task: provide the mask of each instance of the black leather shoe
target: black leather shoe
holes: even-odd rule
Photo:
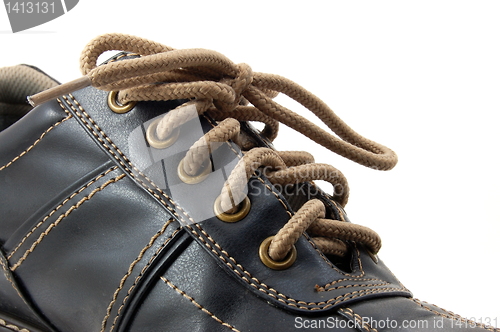
[[[397,164],[396,155],[386,147],[363,138],[342,122],[321,100],[284,77],[252,72],[248,65],[236,65],[218,53],[204,50],[175,50],[160,44],[127,35],[111,34],[95,38],[82,53],[82,78],[62,85],[32,66],[17,66],[0,70],[0,331],[283,331],[308,330],[327,331],[441,331],[497,329],[469,321],[428,303],[416,300],[377,256],[381,239],[370,229],[350,222],[343,208],[348,198],[347,180],[331,165],[315,164],[311,155],[304,152],[276,152],[272,146],[280,121],[336,153],[368,167],[386,170]],[[333,131],[327,132],[272,100],[281,92],[304,104]],[[96,68],[97,57],[106,50],[124,51]],[[313,183],[318,179],[332,183],[331,194],[325,193]],[[264,122],[263,130],[256,130],[248,121]],[[34,109],[24,101],[30,96]]]

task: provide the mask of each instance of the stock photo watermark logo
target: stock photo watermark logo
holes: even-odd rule
[[[65,14],[76,6],[79,0],[59,0],[37,1],[20,1],[4,0],[4,4],[13,33],[19,32],[25,30],[41,25]]]

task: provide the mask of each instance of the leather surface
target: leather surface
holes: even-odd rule
[[[0,266],[2,273],[0,273],[0,299],[7,299],[9,300],[0,301],[0,313],[11,313],[11,317],[2,317],[0,314],[0,319],[4,319],[13,320],[20,319],[33,329],[35,325],[38,329],[42,328],[45,330],[51,330],[50,324],[47,324],[40,316],[33,307],[31,303],[26,299],[8,267],[8,263],[3,253],[0,250]]]
[[[310,317],[293,313],[287,310],[282,310],[265,305],[258,295],[244,290],[239,282],[223,271],[204,249],[193,243],[176,261],[157,283],[141,309],[137,313],[132,326],[124,331],[153,331],[157,332],[170,330],[175,331],[227,331],[232,328],[244,331],[284,331],[295,330],[296,321],[297,317],[308,320]],[[179,305],[165,313],[161,308],[166,299],[170,302],[175,302]],[[333,312],[328,315],[334,319],[346,320],[338,314]],[[212,283],[200,283],[195,281],[205,280],[211,278]],[[272,309],[272,319],[263,319],[270,314]],[[216,284],[221,284],[225,287],[212,287]],[[357,329],[346,329],[351,332]],[[204,309],[200,314],[200,307]],[[193,320],[194,315],[197,319]]]
[[[350,271],[343,271],[317,250],[305,233],[296,244],[298,259],[288,270],[277,271],[267,268],[258,258],[258,248],[263,239],[276,233],[289,219],[293,212],[289,204],[262,175],[257,174],[249,181],[248,192],[252,205],[249,215],[237,223],[225,223],[213,215],[213,203],[240,154],[233,144],[224,145],[214,158],[214,172],[198,184],[184,184],[177,176],[177,166],[191,144],[215,124],[203,116],[199,122],[186,124],[177,143],[162,151],[156,151],[145,144],[144,133],[150,121],[177,106],[179,102],[141,102],[128,114],[114,114],[107,106],[107,93],[88,88],[33,109],[27,117],[0,133],[0,167],[9,165],[0,170],[0,245],[8,261],[0,287],[14,287],[7,281],[10,274],[33,310],[21,304],[19,295],[11,289],[0,292],[0,316],[17,316],[28,325],[43,320],[50,322],[56,331],[271,331],[294,331],[299,323],[323,320],[345,324],[338,331],[375,331],[368,325],[360,323],[360,317],[386,318],[389,313],[396,320],[421,318],[428,321],[444,318],[448,323],[442,331],[451,330],[450,323],[456,318],[418,304],[381,261],[375,262],[362,246],[351,243]],[[320,195],[333,217],[345,214],[326,195]],[[315,330],[332,330],[330,325]]]
[[[22,120],[0,133],[0,141],[9,143],[2,143],[0,149],[1,160],[0,165],[7,167],[0,171],[0,207],[3,217],[2,230],[0,237],[0,242],[5,242],[19,226],[28,221],[28,228],[32,219],[37,220],[44,212],[75,189],[74,182],[85,176],[97,167],[109,161],[105,155],[99,152],[98,146],[93,142],[88,140],[85,134],[70,114],[65,113],[57,103],[51,102],[30,113]],[[75,142],[79,142],[79,148],[75,149]],[[14,237],[10,239],[16,241],[18,237]],[[6,244],[6,250],[12,249]],[[22,208],[18,207],[22,201]]]
[[[165,159],[158,158],[169,182],[169,189],[172,193],[171,198],[176,202],[171,208],[178,210],[182,209],[185,213],[178,213],[181,224],[185,225],[195,239],[204,247],[232,274],[251,290],[270,301],[289,310],[299,311],[324,310],[376,294],[409,296],[410,294],[380,262],[377,266],[367,255],[360,255],[356,249],[353,259],[354,272],[347,274],[335,268],[325,257],[321,255],[305,237],[300,239],[296,245],[299,255],[296,263],[287,270],[287,278],[282,278],[282,272],[272,270],[263,265],[257,254],[261,242],[269,236],[275,235],[291,216],[292,212],[279,194],[272,189],[272,185],[261,178],[251,180],[248,187],[252,208],[250,214],[243,220],[237,223],[226,223],[213,216],[213,205],[224,183],[223,172],[214,171],[203,181],[194,185],[184,184],[178,179],[177,166],[188,149],[202,134],[201,129],[198,134],[195,126],[188,123],[181,128],[181,135],[176,143],[167,149]],[[109,113],[108,108],[86,107],[86,94],[94,96],[101,94],[103,100],[107,94],[90,90],[90,92],[83,91],[74,94],[76,100],[71,103],[81,105],[88,117],[85,121],[92,124],[93,114]],[[218,150],[217,163],[225,165],[225,174],[229,174],[235,162],[234,146],[225,145]],[[131,150],[129,136],[125,134],[125,130],[120,130],[114,137],[111,133],[107,135],[122,152]],[[342,278],[351,287],[338,287],[323,293],[317,292],[315,286],[327,285]],[[140,114],[155,115],[154,111],[149,110],[150,105],[141,105]],[[202,117],[202,127],[205,132],[210,126]],[[249,283],[240,277],[249,273],[252,277]],[[369,280],[354,287],[360,279]],[[134,165],[139,164],[140,160],[131,159]],[[210,211],[211,218],[207,218],[205,211]],[[100,129],[106,128],[104,124],[99,124]],[[144,152],[144,159],[151,154]],[[201,224],[191,225],[195,221]],[[268,285],[272,285],[273,290],[269,289]],[[93,106],[97,104],[93,99]]]
[[[485,329],[480,324],[465,320],[454,314],[437,307],[415,299],[397,298],[386,298],[369,301],[365,301],[355,304],[350,308],[362,317],[365,317],[365,321],[371,321],[374,328],[377,323],[381,330],[414,331],[418,330],[429,331],[480,331]],[[494,331],[491,327],[489,331]]]

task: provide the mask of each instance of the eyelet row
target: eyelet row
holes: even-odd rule
[[[273,260],[269,255],[269,247],[274,236],[265,239],[261,244],[259,248],[259,256],[263,264],[274,270],[283,270],[288,268],[296,261],[297,255],[297,251],[294,245],[283,261]],[[219,196],[214,203],[214,210],[216,217],[222,221],[230,223],[238,222],[247,216],[251,207],[250,199],[247,197],[239,204],[237,213],[227,213],[221,209],[221,197]],[[156,134],[156,129],[161,119],[155,119],[149,126],[146,132],[146,138],[150,146],[157,149],[164,149],[169,147],[176,142],[180,134],[180,129],[176,127],[166,139],[159,139]],[[179,178],[186,184],[196,184],[202,182],[211,173],[212,165],[210,160],[202,168],[201,172],[193,176],[187,174],[184,170],[184,159],[182,159],[177,168]],[[122,114],[129,112],[136,104],[136,102],[130,102],[123,105],[118,103],[117,99],[118,95],[118,91],[111,91],[107,99],[109,108],[115,113]]]

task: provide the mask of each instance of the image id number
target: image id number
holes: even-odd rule
[[[51,13],[55,13],[55,6],[54,2],[8,2],[5,4],[8,14],[14,13],[19,14],[23,14],[40,13],[44,14]]]

